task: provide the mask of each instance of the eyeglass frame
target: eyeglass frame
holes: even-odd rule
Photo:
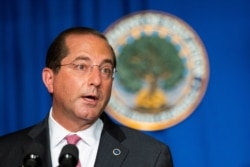
[[[107,66],[101,67],[103,65],[98,65],[92,64],[94,65],[88,65],[80,63],[81,64],[73,63],[69,63],[67,64],[60,64],[56,66],[59,67],[60,67],[72,65],[74,70],[79,71],[89,72],[94,68],[92,67],[97,66],[101,74],[105,74],[106,73],[101,71],[106,69],[103,69]],[[117,71],[115,67],[112,67],[112,69],[110,73],[110,76],[107,76],[107,78],[104,77],[104,79],[110,79],[115,77],[115,74]],[[85,66],[86,70],[77,68],[77,66],[80,67],[78,66],[83,66],[81,65]],[[102,77],[105,75],[101,75]]]

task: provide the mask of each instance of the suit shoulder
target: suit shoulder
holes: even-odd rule
[[[140,145],[144,146],[146,145],[150,145],[150,147],[168,147],[167,145],[160,141],[154,138],[153,137],[146,134],[141,131],[133,129],[126,127],[120,126],[122,127],[120,127],[124,134],[125,134],[127,142],[128,141],[134,142],[138,143],[135,145]]]
[[[129,150],[130,154],[130,155],[128,159],[132,158],[131,163],[136,161],[140,163],[136,165],[141,166],[163,166],[172,167],[173,165],[172,157],[170,149],[168,145],[140,131],[125,127],[120,127],[121,131],[125,134],[125,139],[120,143]]]
[[[0,136],[0,144],[3,143],[7,142],[8,143],[12,142],[10,141],[14,141],[16,142],[17,140],[21,140],[27,138],[28,136],[27,134],[29,133],[30,129],[32,129],[33,126],[28,127],[23,129],[19,129],[21,130],[16,131]]]
[[[141,148],[149,146],[150,147],[154,147],[160,149],[158,148],[168,149],[168,146],[162,142],[146,134],[141,131],[137,130],[115,123],[105,114],[103,116],[102,114],[102,119],[104,122],[104,129],[112,136],[117,140],[122,143],[129,146],[136,146],[134,145],[141,147]]]

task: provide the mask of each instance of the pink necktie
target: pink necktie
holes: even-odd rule
[[[68,144],[71,144],[76,145],[81,138],[79,136],[75,134],[71,135],[69,135],[64,138],[66,139]],[[78,160],[78,163],[76,167],[81,167],[80,160]]]

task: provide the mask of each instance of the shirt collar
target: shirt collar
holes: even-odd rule
[[[76,132],[75,134],[76,134],[87,144],[91,146],[95,146],[99,142],[101,135],[102,130],[103,128],[103,124],[102,120],[98,118],[96,122],[87,129],[80,131]],[[53,118],[52,113],[52,108],[50,109],[49,118],[49,129],[51,143],[52,147],[55,147],[63,141],[64,137],[70,134],[74,134],[74,133],[69,131],[64,128]]]

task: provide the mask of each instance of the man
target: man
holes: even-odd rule
[[[111,93],[112,84],[116,66],[116,60],[114,52],[107,40],[102,34],[90,28],[82,27],[76,27],[64,31],[55,39],[48,50],[46,60],[46,66],[43,70],[42,75],[43,81],[52,98],[52,107],[46,119],[36,125],[0,138],[0,167],[14,167],[21,166],[27,153],[26,151],[31,143],[40,143],[45,150],[41,160],[44,167],[55,167],[59,165],[58,160],[62,148],[68,143],[67,136],[75,134],[80,137],[76,145],[79,150],[79,162],[82,167],[163,167],[173,167],[171,154],[169,148],[162,143],[135,130],[115,125],[103,112],[109,100]]]

